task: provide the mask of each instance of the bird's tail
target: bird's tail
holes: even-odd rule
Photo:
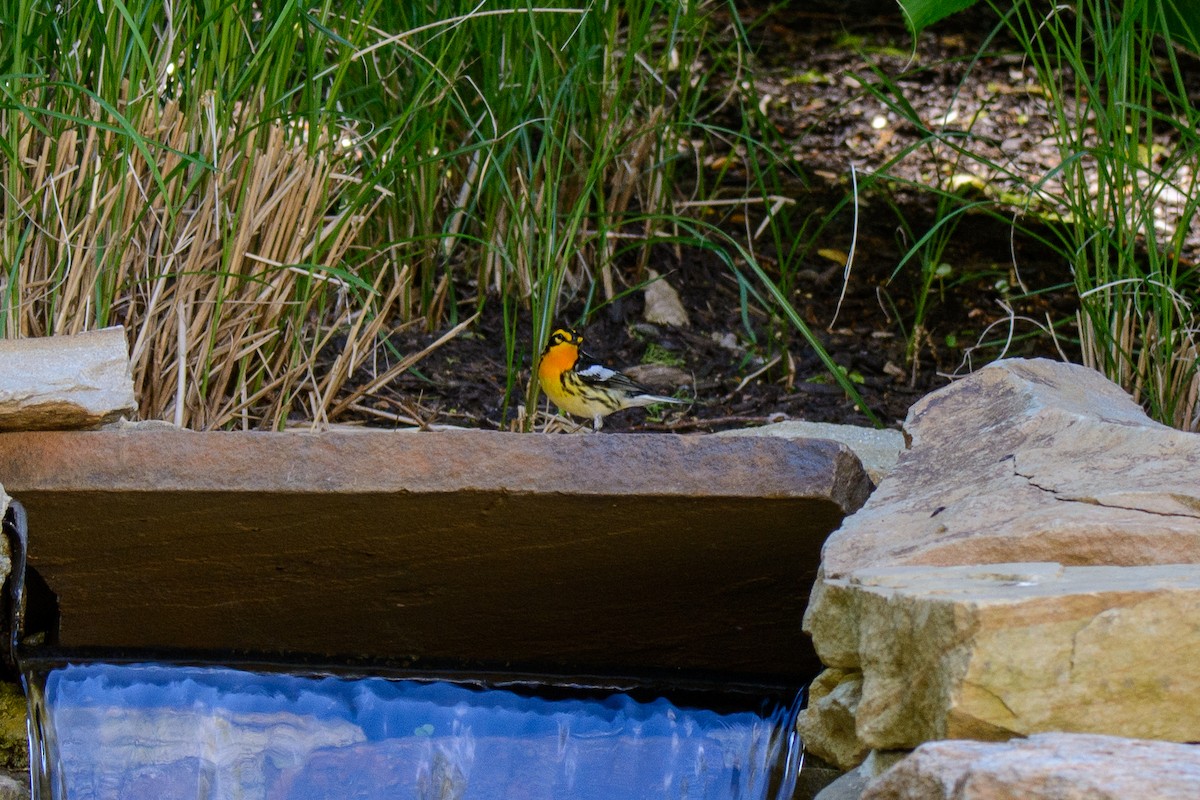
[[[649,394],[639,394],[629,400],[630,407],[640,407],[658,404],[692,404],[692,400]]]

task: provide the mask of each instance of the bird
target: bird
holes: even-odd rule
[[[582,351],[583,336],[574,328],[556,328],[541,354],[538,366],[539,383],[545,393],[560,410],[568,414],[592,419],[594,432],[602,429],[604,417],[619,410],[661,403],[674,404],[686,404],[691,401],[654,394],[647,388],[620,372],[595,362]]]

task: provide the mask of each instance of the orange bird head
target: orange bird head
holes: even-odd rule
[[[539,378],[543,381],[549,381],[558,377],[561,373],[574,367],[578,360],[583,338],[579,332],[571,328],[558,328],[552,333],[546,346],[542,352],[539,363]]]

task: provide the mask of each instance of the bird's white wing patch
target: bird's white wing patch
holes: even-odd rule
[[[593,364],[584,369],[578,371],[578,375],[583,378],[588,380],[600,382],[607,381],[618,374],[616,371],[598,364]]]

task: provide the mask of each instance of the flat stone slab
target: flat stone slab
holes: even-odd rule
[[[1200,786],[1200,747],[1109,736],[1049,733],[1002,743],[947,741],[926,743],[871,784],[862,795],[862,800],[998,800],[1129,800],[1134,797],[1161,800],[1193,800]]]
[[[824,537],[867,497],[869,482],[851,451],[833,442],[610,435],[545,436],[476,431],[443,432],[215,433],[131,429],[93,432],[0,434],[0,482],[29,512],[29,562],[58,598],[60,622],[46,651],[115,649],[131,653],[232,652],[262,657],[302,656],[431,668],[471,666],[566,673],[694,675],[792,684],[816,672],[816,660],[798,625]]]
[[[95,428],[123,417],[132,418],[137,410],[127,345],[122,327],[113,327],[69,336],[17,339],[0,339],[0,431],[27,430],[62,430]]]

